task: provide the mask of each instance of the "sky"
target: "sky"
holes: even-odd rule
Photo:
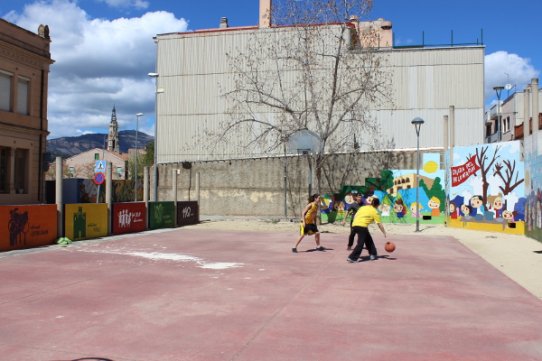
[[[36,33],[40,24],[47,24],[50,29],[52,57],[55,61],[50,70],[48,112],[50,139],[66,136],[76,136],[88,133],[106,133],[115,106],[120,130],[136,129],[136,113],[143,113],[138,122],[138,129],[150,135],[154,135],[155,83],[147,74],[155,71],[156,49],[153,38],[156,34],[217,28],[221,17],[227,17],[230,26],[249,26],[258,24],[259,0],[0,0],[0,17],[21,27]],[[542,0],[517,0],[513,2],[502,0],[374,0],[372,11],[360,20],[372,20],[383,18],[392,22],[396,45],[420,45],[423,40],[426,45],[450,44],[452,37],[455,44],[483,42],[485,46],[485,106],[495,101],[493,86],[510,84],[511,90],[502,92],[504,97],[515,90],[522,91],[531,78],[540,76],[542,65],[542,48],[539,43],[542,32],[539,27],[539,17],[542,13]]]

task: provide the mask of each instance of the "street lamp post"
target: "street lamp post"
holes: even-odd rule
[[[155,124],[154,147],[154,157],[153,180],[154,184],[153,191],[153,201],[158,202],[158,180],[157,157],[157,145],[158,123],[158,111],[157,107],[158,93],[158,81],[159,73],[148,73],[148,77],[155,78]]]
[[[419,204],[419,182],[420,160],[420,153],[419,138],[421,126],[424,124],[424,120],[416,116],[411,122],[415,127],[417,138],[417,164],[416,187],[416,232],[419,232],[419,217],[420,213]]]
[[[501,95],[504,88],[503,86],[496,86],[492,88],[495,90],[497,97],[498,100],[497,105],[497,119],[496,130],[498,142],[502,140],[502,138],[501,119],[500,102]]]
[[[136,148],[135,157],[135,169],[134,174],[135,172],[134,193],[134,201],[136,201],[137,203],[138,197],[138,153],[139,149],[138,144],[139,121],[139,118],[144,114],[142,113],[137,113],[136,116],[136,127],[135,144]]]

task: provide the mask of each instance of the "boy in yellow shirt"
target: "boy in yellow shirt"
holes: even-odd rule
[[[361,207],[356,213],[352,224],[353,230],[358,237],[356,246],[350,255],[348,256],[347,261],[351,263],[357,262],[363,249],[364,243],[367,243],[367,248],[369,251],[371,260],[375,260],[377,257],[377,251],[373,240],[368,228],[369,224],[375,222],[386,238],[386,232],[381,222],[381,217],[377,210],[377,209],[380,204],[379,198],[374,197],[371,201],[372,204]]]

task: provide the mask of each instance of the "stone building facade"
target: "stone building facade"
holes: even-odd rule
[[[41,25],[36,34],[0,19],[0,204],[22,204],[39,203],[44,201],[44,179],[43,156],[46,146],[46,138],[48,134],[47,105],[49,67],[54,62],[51,58],[49,30],[47,26]]]

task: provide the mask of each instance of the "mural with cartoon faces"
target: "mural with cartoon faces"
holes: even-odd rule
[[[444,187],[445,173],[439,166],[444,163],[442,153],[423,153],[422,160],[418,178],[417,169],[386,169],[381,171],[379,178],[366,178],[364,186],[343,186],[342,193],[346,198],[352,189],[362,189],[361,193],[364,194],[364,204],[370,204],[374,197],[378,198],[381,204],[379,209],[383,223],[391,222],[414,223],[419,220],[423,223],[444,223],[446,210],[445,205],[446,195]]]
[[[436,197],[433,196],[429,201],[428,203],[428,207],[432,210],[431,211],[432,216],[439,216],[440,214],[440,200]]]
[[[451,218],[453,219],[457,219],[458,215],[458,210],[456,205],[455,204],[455,203],[450,202],[449,207],[449,213]]]
[[[410,206],[411,215],[415,218],[420,216],[422,207],[420,203],[418,202],[413,202]]]
[[[493,201],[492,208],[494,210],[496,219],[502,218],[502,211],[504,204],[501,196],[497,196]]]
[[[504,210],[502,214],[503,219],[507,221],[508,222],[514,222],[514,212],[508,210]]]
[[[481,211],[482,213],[484,209],[482,197],[478,195],[474,195],[470,200],[470,203],[471,207],[477,210],[477,214],[480,214]]]
[[[521,143],[517,141],[512,141],[454,148],[449,180],[450,188],[449,199],[451,204],[460,209],[460,219],[450,211],[449,224],[453,226],[490,231],[496,231],[522,235],[525,229],[525,169],[522,157]]]
[[[406,208],[402,200],[403,199],[397,199],[393,207],[393,209],[398,219],[403,219],[406,214]]]

